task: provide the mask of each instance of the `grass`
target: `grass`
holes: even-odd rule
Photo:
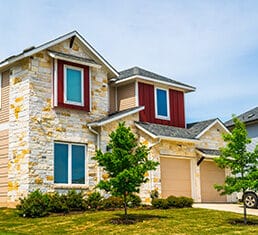
[[[136,220],[135,224],[126,225],[112,222],[119,222],[119,218],[123,217],[123,211],[111,211],[87,212],[80,214],[69,214],[64,216],[54,215],[48,217],[32,219],[18,217],[13,209],[6,209],[2,208],[0,211],[0,234],[177,234],[184,235],[199,234],[197,235],[206,234],[258,234],[258,217],[254,216],[248,216],[248,220],[255,224],[251,225],[235,224],[234,221],[242,221],[242,214],[194,208],[162,210],[148,210],[130,209],[129,212],[130,219]]]

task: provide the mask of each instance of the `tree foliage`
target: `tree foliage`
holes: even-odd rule
[[[158,163],[148,159],[148,155],[149,151],[145,145],[138,144],[137,139],[131,131],[129,127],[125,127],[125,123],[119,123],[118,128],[110,134],[110,141],[108,147],[111,151],[104,153],[100,150],[98,150],[94,159],[98,161],[99,165],[103,167],[106,172],[109,176],[107,180],[101,180],[98,185],[99,188],[104,190],[110,193],[114,196],[120,196],[124,198],[125,215],[127,215],[127,207],[126,198],[130,195],[139,191],[141,184],[147,182],[148,178],[145,177],[147,171],[151,170],[155,170]]]
[[[247,146],[252,140],[248,138],[248,134],[244,124],[237,118],[233,115],[234,127],[231,133],[224,134],[223,137],[224,141],[228,144],[226,146],[220,149],[221,151],[220,157],[216,158],[215,161],[219,167],[229,169],[231,173],[230,175],[226,176],[225,183],[222,185],[215,185],[214,187],[223,195],[227,194],[228,195],[234,192],[240,192],[244,193],[248,190],[253,190],[258,189],[258,168],[257,170],[258,162],[258,145],[253,152],[247,152]],[[246,224],[246,207],[244,204],[244,221]]]
[[[240,120],[233,116],[233,119],[235,126],[231,133],[224,134],[223,137],[224,141],[228,144],[226,146],[220,149],[221,151],[220,157],[215,159],[215,161],[219,167],[224,168],[230,169],[231,173],[230,175],[226,177],[225,184],[223,185],[216,185],[215,188],[220,191],[224,194],[231,194],[234,192],[244,192],[248,189],[255,189],[257,186],[257,182],[254,182],[255,177],[257,177],[258,147],[252,152],[247,152],[247,144],[251,143],[251,139],[248,138],[248,134],[244,124]]]

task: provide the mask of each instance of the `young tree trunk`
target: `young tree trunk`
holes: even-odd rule
[[[247,214],[245,202],[244,204],[244,224],[247,224]]]

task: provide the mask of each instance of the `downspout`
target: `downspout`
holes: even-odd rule
[[[93,127],[89,126],[88,126],[90,131],[96,135],[97,141],[97,150],[101,149],[100,148],[100,136],[99,132],[98,132],[95,130],[91,128]],[[97,182],[101,181],[100,180],[100,168],[98,165],[97,170]]]

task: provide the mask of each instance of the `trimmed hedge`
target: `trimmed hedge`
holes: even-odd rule
[[[180,196],[182,197],[170,196],[165,199],[161,199],[155,198],[152,200],[152,206],[155,208],[161,209],[178,208],[192,207],[193,201],[193,199],[191,198]]]
[[[86,198],[82,192],[77,192],[74,190],[68,191],[68,194],[60,194],[56,192],[52,193],[43,193],[37,190],[28,195],[26,198],[20,199],[20,204],[16,207],[19,215],[25,217],[41,217],[46,216],[51,213],[68,213],[71,211],[99,210],[122,208],[123,206],[123,202],[122,198],[112,196],[108,198],[104,199],[99,192],[94,192],[90,193]],[[135,195],[130,195],[127,199],[127,203],[129,207],[137,207],[141,205],[141,200],[139,196]]]

